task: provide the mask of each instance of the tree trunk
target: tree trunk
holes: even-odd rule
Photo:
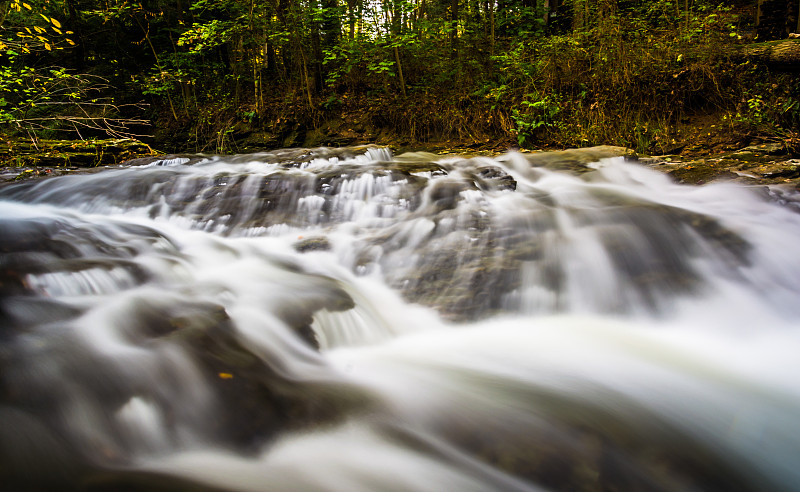
[[[756,32],[757,36],[760,41],[779,39],[785,38],[788,30],[792,30],[795,26],[794,22],[788,23],[787,21],[789,6],[790,8],[789,0],[759,0],[758,4]],[[794,5],[795,0],[791,0],[791,5]]]
[[[495,35],[496,27],[495,14],[495,10],[492,5],[490,8],[490,50],[492,55],[494,55],[495,43],[496,36]]]
[[[275,49],[274,45],[270,42],[267,42],[265,47],[266,65],[265,69],[267,74],[273,74],[277,73],[277,63]]]
[[[314,109],[314,106],[312,96],[312,88],[311,81],[309,75],[306,58],[301,47],[300,51],[302,64],[303,77],[304,76],[306,92],[309,105],[310,109]]]
[[[10,10],[11,3],[10,0],[0,0],[0,26],[1,28]]]
[[[797,26],[795,26],[794,32],[796,32],[800,33],[800,0],[798,0],[797,5],[797,9],[795,12],[797,15]]]
[[[341,34],[341,21],[338,10],[338,0],[323,0],[322,5],[324,9],[322,28],[323,33],[322,38],[323,44],[323,48],[331,48],[336,44]]]
[[[402,94],[405,98],[407,94],[406,91],[406,87],[403,72],[402,65],[399,53],[399,49],[396,45],[394,48],[394,54],[396,63],[398,70],[398,76]]]
[[[573,0],[573,30],[577,32],[585,29],[588,19],[587,11],[588,9],[588,0]]]
[[[759,26],[761,18],[761,9],[762,1],[764,0],[757,0],[756,5],[756,13],[755,26]]]
[[[402,17],[401,0],[392,0],[391,5],[391,31],[394,36],[398,36],[401,31],[402,21]]]
[[[85,66],[85,46],[82,39],[82,27],[78,21],[77,10],[75,6],[75,0],[67,0],[66,5],[68,13],[69,28],[74,34],[70,37],[76,44],[73,49],[73,62],[76,70],[83,71]],[[0,21],[0,25],[2,25],[2,21]]]
[[[310,63],[313,74],[314,87],[315,93],[320,93],[323,88],[322,58],[323,59],[321,41],[322,34],[319,23],[311,21],[310,26],[311,50]],[[318,5],[317,0],[310,1],[310,12],[316,11]]]
[[[689,21],[690,17],[689,6],[689,0],[685,0],[684,4],[685,20],[685,30],[688,31],[689,29]]]
[[[451,0],[450,11],[450,17],[451,25],[450,36],[451,58],[454,60],[458,58],[458,34],[459,8],[459,0]]]
[[[748,59],[757,62],[781,68],[797,69],[800,65],[800,40],[794,39],[786,39],[788,40],[743,45],[739,47],[733,52],[734,58],[741,59]]]
[[[348,37],[351,41],[355,39],[356,21],[356,0],[347,0],[348,16]]]

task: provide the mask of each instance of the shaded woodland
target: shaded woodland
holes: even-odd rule
[[[779,138],[794,146],[800,121],[800,40],[788,39],[799,28],[797,0],[727,1],[683,0],[185,0],[0,0],[0,130],[7,138],[46,139],[136,138],[168,151],[234,152],[303,145],[344,145],[371,141],[413,147],[441,141],[473,146],[574,147],[602,144],[624,145],[642,152],[669,153],[678,150],[709,128],[735,142]]]

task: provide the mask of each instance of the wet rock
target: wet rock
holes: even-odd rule
[[[280,143],[280,139],[278,135],[264,131],[255,131],[250,133],[245,137],[236,142],[237,146],[246,151],[255,151],[274,148],[278,147]]]
[[[763,486],[739,471],[735,465],[695,438],[665,424],[653,415],[649,425],[631,428],[621,415],[614,415],[602,409],[584,407],[579,401],[561,402],[549,401],[543,406],[558,415],[559,419],[547,419],[547,425],[527,427],[524,433],[518,432],[511,424],[486,431],[452,415],[440,422],[440,430],[464,452],[481,461],[537,486],[552,490],[587,492],[620,491],[728,490],[757,491]],[[542,393],[531,398],[540,405],[554,396]],[[669,444],[656,447],[649,445],[654,441]]]
[[[289,380],[284,373],[282,359],[291,355],[275,353],[273,361],[267,353],[248,347],[245,341],[231,325],[226,315],[215,315],[221,311],[216,309],[209,314],[219,319],[219,323],[188,323],[168,336],[167,340],[179,343],[192,352],[219,399],[220,404],[214,417],[215,434],[244,451],[257,451],[266,442],[282,431],[335,423],[354,407],[359,407],[369,399],[353,388],[341,387]],[[317,344],[314,333],[306,323],[300,327],[299,335],[313,345]]]
[[[704,163],[694,162],[673,170],[667,173],[680,183],[701,185],[716,180],[731,180],[736,179],[739,175],[731,172],[726,169],[722,169],[709,166]]]
[[[447,174],[446,170],[442,165],[437,162],[442,157],[435,154],[424,152],[408,152],[396,156],[391,163],[388,163],[391,169],[407,174],[418,173],[429,173],[433,176],[439,176]]]
[[[152,472],[133,470],[118,470],[110,471],[101,468],[89,471],[83,475],[76,485],[76,489],[86,492],[115,492],[119,491],[130,492],[228,492],[227,489],[214,487],[204,484],[195,483],[191,479]]]
[[[762,172],[762,176],[766,178],[787,178],[791,179],[800,178],[800,160],[796,159],[791,160],[778,163],[770,169]]]
[[[428,186],[426,190],[428,199],[437,212],[454,209],[460,198],[460,193],[466,190],[474,188],[474,184],[466,180],[451,180],[438,180]]]
[[[606,158],[617,157],[634,156],[633,150],[622,147],[606,146],[593,147],[560,151],[524,154],[529,163],[534,167],[542,167],[557,171],[570,171],[576,173],[584,173],[592,170],[587,165]]]
[[[118,164],[135,157],[154,154],[153,149],[141,142],[129,139],[84,140],[66,141],[41,139],[34,143],[30,140],[19,138],[0,141],[0,165],[7,165],[15,167],[25,166],[40,167],[93,167]]]
[[[786,149],[784,143],[778,143],[772,142],[770,143],[764,143],[750,146],[743,149],[743,151],[748,152],[764,154],[771,155],[781,155],[786,153]]]
[[[430,212],[436,227],[410,251],[405,249],[409,236],[404,228],[388,231],[387,236],[373,243],[381,246],[382,254],[366,261],[379,261],[393,286],[400,290],[408,301],[434,307],[446,318],[456,321],[473,321],[503,310],[528,310],[518,291],[525,271],[530,272],[524,288],[541,290],[546,299],[537,308],[542,314],[559,312],[570,307],[562,303],[570,284],[581,280],[566,274],[560,245],[569,243],[559,222],[552,214],[553,203],[543,197],[541,214],[529,213],[517,221],[513,213],[497,216],[475,204],[471,210],[462,203],[457,209],[441,207]],[[621,293],[616,304],[610,300],[587,309],[601,309],[605,312],[625,312],[632,305],[644,305],[654,313],[660,313],[675,295],[690,295],[702,285],[702,276],[695,268],[694,259],[704,254],[697,242],[698,237],[705,241],[731,275],[749,263],[750,245],[739,236],[709,217],[681,209],[652,204],[635,197],[608,190],[597,189],[592,195],[598,200],[597,209],[565,209],[572,227],[582,230],[592,230],[619,278],[619,287],[637,298],[635,302],[627,302]],[[450,201],[462,191],[464,185],[457,181],[445,181]],[[403,268],[397,269],[400,254],[406,257]],[[640,254],[645,244],[648,254]]]
[[[293,248],[297,251],[302,253],[314,251],[328,251],[331,249],[331,245],[327,238],[323,237],[312,237],[308,238],[305,238],[293,244]]]
[[[478,168],[476,184],[478,188],[484,191],[492,189],[503,191],[516,191],[517,183],[515,179],[500,168],[493,166],[483,166]]]
[[[50,427],[23,410],[0,404],[0,479],[4,490],[28,491],[70,489],[69,485],[77,482],[85,468],[70,445],[57,435]]]
[[[207,156],[200,154],[170,154],[166,155],[149,156],[131,159],[124,161],[124,165],[132,167],[152,165],[158,166],[193,165],[208,159]]]
[[[680,183],[700,185],[715,181],[734,181],[750,184],[781,185],[800,185],[800,159],[790,159],[775,153],[782,144],[761,144],[733,152],[710,156],[700,159],[686,160],[673,156],[664,156],[640,159],[639,163],[668,174]]]

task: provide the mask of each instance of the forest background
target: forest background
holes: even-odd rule
[[[800,40],[777,41],[799,30],[796,0],[313,0],[0,0],[0,132],[9,148],[22,139],[35,144],[50,139],[136,138],[165,152],[242,152],[294,146],[345,145],[373,142],[411,149],[442,145],[480,148],[537,147],[578,147],[610,143],[650,154],[675,153],[694,145],[745,145],[752,141],[779,140],[790,152],[800,151]]]

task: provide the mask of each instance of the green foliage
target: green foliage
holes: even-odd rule
[[[215,48],[231,41],[240,31],[240,27],[235,21],[221,21],[217,19],[213,19],[205,23],[196,23],[192,27],[181,34],[177,42],[178,47],[189,47],[189,53],[201,53],[210,49]]]
[[[192,128],[188,140],[198,149],[231,149],[235,122],[269,126],[289,118],[317,124],[328,113],[352,110],[353,100],[371,109],[362,96],[368,95],[384,106],[374,120],[424,139],[446,134],[469,138],[490,134],[514,137],[522,147],[546,142],[564,146],[615,143],[643,150],[663,148],[672,128],[691,112],[726,111],[733,127],[743,131],[791,131],[800,125],[800,94],[797,83],[758,68],[739,66],[725,55],[732,44],[743,43],[750,21],[743,17],[741,3],[694,0],[687,5],[681,0],[565,0],[555,17],[547,17],[543,1],[511,0],[495,2],[396,0],[378,2],[210,0],[168,1],[8,0],[9,12],[0,23],[0,122],[6,130],[35,120],[48,128],[74,124],[80,114],[142,117],[142,112],[127,113],[120,102],[150,100],[156,114],[176,128]]]
[[[552,96],[548,95],[527,94],[521,103],[520,107],[512,109],[512,119],[515,123],[515,127],[517,139],[520,146],[524,146],[534,143],[537,132],[541,130],[551,128],[555,126],[561,109],[559,102]]]
[[[33,138],[41,134],[49,135],[58,131],[76,132],[78,136],[91,135],[98,132],[117,137],[128,137],[133,135],[127,124],[146,124],[143,120],[122,118],[119,113],[120,107],[102,93],[109,87],[104,79],[86,74],[77,74],[61,67],[42,68],[6,66],[0,68],[0,94],[4,95],[0,100],[0,129],[6,132],[20,130]]]
[[[357,86],[360,82],[369,59],[375,57],[375,46],[359,41],[344,40],[337,45],[325,50],[323,62],[327,69],[326,83],[330,88],[335,88],[341,85],[351,89]]]
[[[787,133],[796,132],[800,127],[800,84],[792,74],[775,73],[765,72],[758,67],[747,64],[744,70],[740,75],[744,80],[741,98],[735,108],[729,112],[726,118],[736,127],[749,132]]]

